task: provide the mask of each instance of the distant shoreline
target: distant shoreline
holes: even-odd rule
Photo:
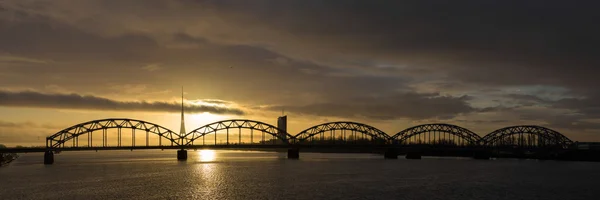
[[[4,154],[0,154],[0,167],[5,166],[9,164],[13,161],[17,159],[19,156],[15,153],[6,153]]]

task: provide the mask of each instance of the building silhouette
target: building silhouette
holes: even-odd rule
[[[278,117],[277,124],[278,132],[278,136],[283,139],[285,140],[289,139],[287,137],[287,116],[286,115]],[[278,140],[279,143],[283,143],[283,141],[282,140]]]

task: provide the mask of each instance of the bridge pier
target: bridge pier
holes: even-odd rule
[[[44,164],[49,165],[54,163],[54,155],[52,151],[45,151],[44,156]]]
[[[384,158],[387,159],[397,159],[398,157],[398,150],[395,148],[390,148],[386,150],[384,154]]]
[[[177,159],[181,161],[183,161],[187,160],[187,150],[183,149],[179,150],[177,152]]]
[[[476,150],[473,155],[474,160],[475,159],[482,160],[489,160],[491,157],[491,152],[490,152],[486,150]]]
[[[422,156],[420,152],[408,152],[405,157],[407,159],[421,159],[421,155]]]
[[[297,148],[291,148],[289,149],[288,150],[287,155],[288,159],[299,159],[299,149]]]

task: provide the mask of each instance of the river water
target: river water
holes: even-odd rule
[[[335,154],[301,153],[301,160],[288,160],[285,153],[272,152],[192,150],[188,151],[188,161],[182,162],[176,160],[176,152],[172,150],[132,151],[66,152],[55,155],[55,165],[42,165],[43,155],[38,153],[24,154],[10,165],[0,168],[0,199],[216,199],[462,199],[600,199],[600,163],[503,159],[486,161],[461,158],[424,158],[420,160],[384,160],[382,155],[360,154]]]

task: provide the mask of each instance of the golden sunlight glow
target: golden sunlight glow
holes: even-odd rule
[[[218,121],[225,119],[225,117],[220,115],[213,114],[206,112],[203,113],[193,114],[186,115],[186,123],[188,123],[191,125],[201,126],[204,125]],[[189,119],[189,120],[187,119],[188,117]]]
[[[214,161],[216,158],[216,152],[213,150],[201,150],[197,153],[199,154],[199,159],[201,162],[205,162]]]

